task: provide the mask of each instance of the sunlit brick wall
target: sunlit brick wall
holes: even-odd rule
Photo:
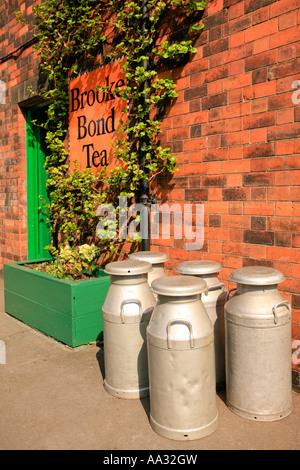
[[[228,287],[235,287],[229,280],[230,273],[237,268],[249,265],[262,265],[274,267],[284,273],[286,281],[279,286],[283,296],[290,301],[293,309],[292,324],[293,346],[300,338],[300,101],[300,77],[299,40],[300,2],[293,0],[216,0],[210,2],[204,18],[205,27],[198,43],[198,51],[187,65],[172,71],[172,76],[177,78],[177,90],[179,95],[163,123],[164,132],[162,140],[178,158],[178,171],[171,180],[161,178],[155,191],[158,201],[184,205],[190,202],[195,212],[196,204],[204,203],[204,245],[200,251],[187,251],[184,238],[177,238],[153,240],[153,248],[169,253],[168,269],[172,272],[182,260],[197,259],[210,259],[219,261],[224,266],[220,276]]]
[[[3,0],[0,5],[0,78],[2,91],[0,106],[0,270],[4,262],[16,261],[27,258],[27,202],[25,118],[19,104],[32,97],[27,87],[36,84],[38,77],[38,64],[31,46],[23,48],[33,37],[33,30],[27,25],[22,25],[16,21],[15,14],[19,10],[30,23],[32,17],[32,5],[34,1],[27,1],[17,0],[13,1]]]

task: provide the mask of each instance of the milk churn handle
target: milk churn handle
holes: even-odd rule
[[[232,288],[234,289],[231,289],[227,292],[226,297],[226,302],[227,302],[229,298],[229,294],[233,291],[236,291],[236,288]]]
[[[291,318],[291,307],[289,301],[285,300],[277,303],[273,306],[272,310],[274,317],[274,323],[277,324],[278,320],[276,313],[276,309],[281,306],[286,306],[288,308]]]
[[[192,327],[191,323],[187,320],[183,319],[173,319],[175,320],[170,320],[167,325],[167,343],[168,349],[171,349],[170,332],[170,326],[174,323],[179,322],[184,323],[188,326],[190,335],[190,347],[193,348],[194,346],[194,339],[192,331]]]
[[[125,319],[124,310],[123,308],[125,304],[130,303],[137,303],[139,307],[139,315],[141,318],[142,311],[141,302],[139,300],[135,299],[125,299],[121,304],[120,310],[121,322],[124,323],[125,323]]]
[[[208,295],[209,292],[213,290],[215,290],[221,288],[222,288],[223,291],[225,287],[223,283],[219,283],[219,284],[212,285],[207,287],[207,290],[205,291],[205,295]]]

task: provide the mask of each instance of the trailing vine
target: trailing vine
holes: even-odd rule
[[[53,244],[55,248],[67,242],[74,247],[87,243],[96,243],[103,253],[115,252],[121,241],[116,237],[112,239],[108,230],[106,239],[98,239],[96,230],[99,219],[95,212],[100,203],[112,204],[119,211],[119,196],[126,196],[128,203],[141,200],[151,181],[162,173],[173,174],[176,170],[176,158],[170,153],[170,149],[160,145],[161,122],[165,107],[176,97],[175,83],[168,73],[196,51],[194,44],[203,26],[201,18],[207,1],[183,0],[83,0],[79,2],[74,0],[47,0],[34,6],[36,36],[39,40],[35,48],[40,59],[41,72],[47,79],[47,86],[38,92],[48,104],[47,121],[42,125],[47,129],[46,141],[49,152],[46,158],[45,167],[47,173],[50,202],[46,207],[50,219],[53,235]],[[114,155],[119,164],[106,175],[105,169],[95,176],[90,169],[70,171],[66,144],[68,128],[68,111],[69,107],[68,86],[70,78],[108,62],[126,57],[123,67],[127,85],[118,90],[120,98],[128,102],[121,129],[122,138],[118,139],[114,147]]]

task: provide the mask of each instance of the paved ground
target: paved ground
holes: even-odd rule
[[[111,397],[103,388],[103,350],[94,344],[80,347],[73,350],[33,329],[4,313],[3,292],[3,282],[0,276],[0,340],[4,341],[6,346],[6,364],[0,364],[0,450],[50,450],[61,449],[70,450],[93,449],[114,451],[137,450],[179,451],[208,450],[241,450],[256,449],[266,450],[285,449],[300,449],[300,394],[293,391],[293,412],[284,419],[272,423],[254,422],[237,416],[228,409],[224,401],[224,392],[219,392],[217,399],[219,415],[219,425],[214,433],[202,439],[186,442],[173,441],[159,436],[152,429],[149,423],[149,399],[135,400],[124,400]]]

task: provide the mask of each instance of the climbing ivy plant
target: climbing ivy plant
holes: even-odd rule
[[[126,196],[128,204],[148,195],[142,191],[160,174],[173,174],[176,170],[176,158],[170,153],[170,149],[160,145],[161,122],[166,108],[177,96],[175,83],[169,72],[196,52],[194,44],[203,26],[201,19],[207,1],[183,0],[66,0],[46,0],[34,6],[35,35],[39,40],[35,48],[40,59],[41,74],[48,79],[46,85],[39,93],[48,103],[48,118],[44,125],[47,131],[46,141],[49,151],[45,164],[48,180],[50,202],[46,207],[51,222],[54,248],[66,242],[75,247],[87,243],[96,243],[103,252],[115,251],[121,241],[117,237],[111,238],[108,227],[106,239],[99,239],[96,232],[97,222],[96,208],[102,203],[112,204],[118,213],[120,196]],[[96,66],[126,57],[123,67],[127,85],[118,91],[120,97],[128,103],[121,130],[122,137],[115,142],[114,155],[119,164],[107,174],[105,169],[95,176],[90,169],[70,171],[66,143],[68,127],[68,84],[70,79]]]

